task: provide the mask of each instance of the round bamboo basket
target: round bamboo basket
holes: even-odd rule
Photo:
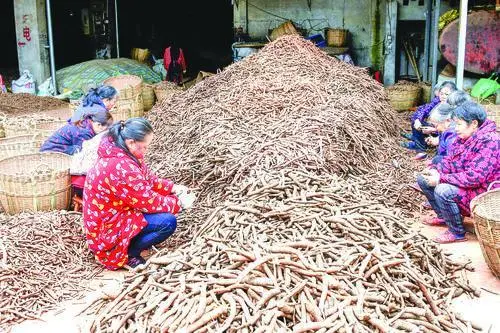
[[[476,233],[483,255],[488,266],[496,277],[500,279],[500,188],[491,190],[489,189],[496,183],[500,183],[499,181],[498,181],[491,184],[487,192],[481,194],[472,200],[471,205],[471,210],[474,222],[475,233]]]
[[[422,82],[418,84],[421,88],[421,98],[420,103],[423,104],[429,103],[431,101],[432,87],[430,83],[426,82]]]
[[[143,84],[142,96],[144,108],[144,111],[149,111],[154,105],[156,99],[155,98],[155,94],[153,85],[147,84]]]
[[[326,33],[327,39],[327,44],[328,46],[337,47],[341,47],[346,45],[347,39],[348,30],[344,29],[338,29],[328,28]]]
[[[33,135],[37,133],[41,133],[49,135],[66,124],[67,122],[66,120],[54,119],[27,119],[27,120],[11,122],[7,122],[4,124],[5,134],[5,138],[13,137],[21,135]]]
[[[500,133],[500,105],[494,104],[485,104],[487,105],[482,105],[484,108],[487,114],[488,118],[495,122],[497,126],[496,128],[498,133],[499,131]]]
[[[17,214],[24,211],[39,211],[64,210],[68,208],[70,201],[71,190],[70,171],[71,156],[64,154],[63,153],[40,153],[25,155],[11,157],[0,161],[0,203],[7,214]]]
[[[391,106],[397,111],[405,111],[417,105],[420,99],[421,87],[414,85],[395,85],[387,88],[386,90]]]
[[[113,121],[125,120],[132,117],[142,117],[144,114],[144,107],[142,95],[142,89],[143,83],[140,77],[132,75],[122,75],[106,79],[103,84],[113,86],[119,93],[117,102],[114,109],[110,111],[113,116]]]
[[[298,34],[298,33],[295,27],[291,21],[287,21],[276,27],[278,28],[273,29],[269,37],[272,41],[273,41],[284,35],[291,34]]]
[[[131,58],[140,62],[143,63],[147,62],[150,53],[149,49],[133,48],[132,49],[131,54]]]
[[[33,135],[23,135],[0,139],[0,159],[2,159],[20,155],[30,154],[37,153],[42,145],[48,137],[48,135],[41,133],[36,133]]]
[[[182,92],[182,89],[176,85],[170,82],[165,81],[159,83],[154,86],[154,91],[158,102],[162,102],[170,99],[174,96]]]

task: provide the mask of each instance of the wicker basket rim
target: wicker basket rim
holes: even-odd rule
[[[125,89],[129,87],[134,87],[134,88],[139,86],[142,84],[142,80],[139,76],[133,75],[120,75],[112,77],[105,79],[103,83],[107,85],[111,85],[117,89],[120,90]],[[116,86],[112,85],[115,84]]]
[[[470,204],[470,209],[472,213],[475,213],[476,208],[480,205],[485,198],[489,196],[500,196],[500,188],[495,188],[497,189],[492,189],[486,192],[480,194],[474,198],[472,200]]]
[[[35,140],[44,140],[49,137],[41,132],[35,132],[35,134],[23,134],[9,137],[5,138],[0,138],[0,146],[7,145],[9,145],[19,143],[29,143]],[[32,141],[25,141],[29,139]]]
[[[63,153],[53,152],[48,152],[44,153],[36,153],[19,155],[10,157],[0,160],[0,179],[11,180],[22,183],[30,182],[34,179],[39,180],[43,180],[46,178],[51,179],[55,177],[55,179],[61,178],[61,175],[65,175],[69,172],[71,160],[71,156]],[[65,159],[67,163],[67,168],[61,169],[55,169],[53,172],[35,175],[36,176],[25,174],[7,174],[2,170],[2,166],[14,160],[25,159],[29,157],[41,156],[42,155],[52,157],[60,159]]]

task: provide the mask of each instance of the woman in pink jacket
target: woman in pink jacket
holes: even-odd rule
[[[487,118],[484,109],[474,102],[467,102],[455,108],[454,115],[456,126],[457,140],[449,147],[448,154],[440,163],[425,170],[417,179],[419,185],[437,215],[436,217],[424,219],[423,224],[435,226],[443,225],[448,227],[447,231],[435,238],[437,243],[448,243],[466,240],[462,216],[470,216],[470,203],[473,198],[486,191],[489,185],[495,181],[500,180],[500,139],[496,129],[496,124]]]

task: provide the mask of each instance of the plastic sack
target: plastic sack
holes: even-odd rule
[[[15,93],[23,93],[36,94],[36,89],[35,82],[33,78],[31,73],[27,70],[24,70],[21,76],[18,80],[13,80],[12,83],[12,92]]]
[[[38,96],[52,96],[56,95],[56,91],[55,91],[51,77],[49,77],[49,78],[40,85],[39,84],[38,91]]]
[[[473,87],[471,92],[471,96],[477,98],[484,99],[490,96],[495,93],[499,88],[500,90],[500,85],[497,81],[498,77],[495,77],[495,79],[492,79],[495,74],[492,74],[488,79],[484,78],[481,78]]]
[[[163,59],[163,58],[161,59],[155,59],[155,64],[152,68],[152,70],[156,73],[160,75],[162,80],[165,80],[167,73],[167,72],[164,66]]]

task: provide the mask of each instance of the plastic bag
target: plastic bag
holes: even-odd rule
[[[13,80],[12,83],[12,92],[15,93],[23,93],[36,94],[36,90],[35,81],[32,76],[32,75],[28,70],[24,70],[21,76],[18,80]]]
[[[153,71],[161,75],[161,79],[164,80],[167,74],[167,72],[164,66],[163,59],[163,58],[161,59],[155,59],[155,64],[152,68]]]
[[[38,87],[38,96],[52,96],[56,95],[56,91],[55,91],[51,77],[50,76],[47,80]]]
[[[471,92],[471,96],[477,98],[484,99],[495,93],[499,88],[500,90],[500,85],[497,81],[498,77],[492,78],[496,74],[492,74],[488,79],[484,78],[481,78],[473,87]]]

